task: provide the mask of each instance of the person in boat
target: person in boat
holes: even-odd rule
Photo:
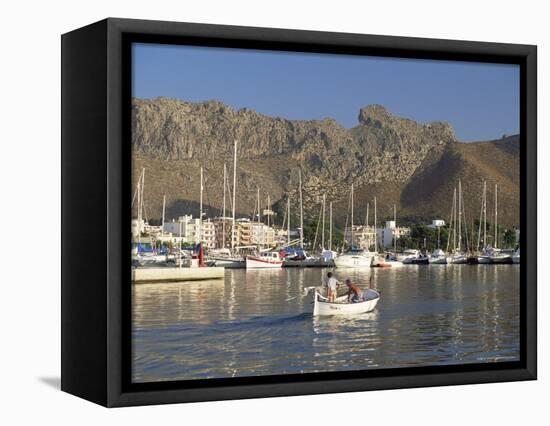
[[[327,275],[326,285],[327,289],[327,297],[329,302],[334,303],[336,299],[337,291],[337,287],[339,283],[337,279],[333,277],[333,276],[332,272],[328,272]]]
[[[357,303],[355,302],[360,302],[363,300],[362,296],[362,292],[360,288],[348,278],[345,281],[345,283],[348,288],[347,296],[348,298],[348,302]]]

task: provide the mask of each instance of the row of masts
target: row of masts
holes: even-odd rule
[[[471,245],[468,239],[468,233],[463,193],[461,180],[458,181],[458,193],[456,186],[454,189],[452,206],[449,224],[450,231],[448,236],[447,247],[447,251],[461,252],[463,245],[463,235],[465,240],[465,245],[468,250],[473,243],[473,238],[474,230],[472,224],[472,238]],[[476,249],[478,252],[481,248],[485,249],[488,247],[487,216],[487,181],[483,182],[482,198],[479,222]],[[499,235],[498,230],[498,184],[494,185],[494,233],[493,248],[497,248]],[[438,247],[439,245],[439,233],[438,235]]]
[[[354,202],[354,184],[351,184],[350,199],[350,216],[351,220],[350,233],[350,246],[354,247],[353,246],[354,238],[354,209],[355,211]],[[374,241],[374,250],[377,251],[378,247],[377,220],[377,197],[373,197],[374,207],[374,221],[373,225]],[[397,245],[397,227],[396,210],[396,206],[394,203],[393,207],[394,221],[394,232],[393,241],[394,251],[396,251]],[[370,204],[371,203],[367,202],[365,224],[367,228],[369,225],[369,212]],[[347,233],[347,228],[344,233]]]

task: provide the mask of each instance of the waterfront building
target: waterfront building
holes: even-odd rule
[[[213,220],[215,231],[215,244],[216,248],[231,248],[231,236],[232,222],[232,218],[228,217],[218,217]],[[225,229],[225,239],[223,237]]]
[[[252,245],[252,224],[250,219],[243,218],[236,221],[236,239],[237,237],[236,244],[238,246],[248,246]]]
[[[394,243],[394,239],[399,240],[401,237],[410,235],[411,229],[408,227],[397,227],[395,221],[391,220],[386,222],[384,228],[377,229],[378,239],[378,244],[380,248],[389,248],[393,247]]]
[[[177,220],[174,219],[170,222],[165,222],[164,225],[163,232],[170,233],[175,237],[180,237],[183,244],[198,244],[200,237],[200,220],[190,215],[179,216]],[[208,228],[207,240],[210,244],[213,236],[212,231],[213,229],[213,224],[205,226]],[[204,221],[203,226],[208,222]]]
[[[357,225],[353,227],[353,246],[365,250],[374,250],[377,243],[377,250],[393,247],[394,242],[394,238],[400,239],[401,237],[410,235],[410,227],[396,227],[395,221],[391,220],[386,222],[384,227],[377,228],[375,233],[374,226],[368,225]],[[345,237],[348,242],[351,238],[351,231],[347,230]]]
[[[353,230],[353,246],[365,250],[369,250],[374,247],[375,243],[375,236],[374,227],[365,225],[354,225]],[[345,237],[346,241],[351,241],[351,230],[347,230]]]
[[[202,229],[200,233],[200,239],[203,244],[206,248],[216,248],[216,239],[215,226],[213,222],[209,219],[202,221]],[[199,226],[200,228],[200,223]]]
[[[268,226],[262,223],[251,223],[251,245],[258,245],[264,247],[272,247],[276,245],[275,235],[275,231],[272,227],[268,227]]]

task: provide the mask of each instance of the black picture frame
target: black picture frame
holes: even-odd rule
[[[102,405],[111,407],[138,405],[311,394],[526,380],[536,380],[537,324],[537,233],[536,229],[537,109],[537,46],[525,45],[413,38],[153,21],[110,18],[62,35],[62,348],[62,390]],[[130,47],[131,42],[143,42],[293,51],[520,64],[520,149],[521,201],[520,226],[522,241],[520,303],[520,361],[493,363],[291,375],[149,383],[131,383],[130,298],[130,141],[131,62]],[[81,256],[85,246],[86,258]]]

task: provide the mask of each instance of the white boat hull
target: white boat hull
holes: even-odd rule
[[[370,268],[372,264],[372,260],[375,255],[359,254],[342,254],[337,257],[334,261],[335,266],[338,268]]]
[[[246,257],[246,269],[274,269],[281,268],[283,264],[283,260],[279,261],[268,259],[263,259],[255,257]]]
[[[232,269],[245,268],[246,264],[244,259],[218,258],[213,258],[215,259],[211,259],[214,263],[215,266],[219,266],[223,267],[227,269]]]
[[[429,264],[447,264],[447,258],[444,256],[439,256],[437,257],[431,257],[429,260]]]
[[[446,260],[448,261],[446,262],[453,264],[466,264],[467,262],[467,257],[463,255],[454,255],[456,256],[452,256]]]
[[[511,256],[506,254],[495,254],[497,255],[490,256],[491,263],[494,264],[509,264],[513,262],[513,260]]]
[[[134,256],[134,259],[138,261],[141,265],[147,265],[165,263],[167,262],[167,255],[151,254],[146,254],[144,255],[140,255]]]
[[[365,313],[372,311],[376,306],[380,298],[380,294],[374,290],[367,289],[362,293],[365,300],[361,302],[351,303],[347,303],[347,296],[342,296],[337,298],[335,303],[329,303],[326,298],[316,291],[314,292],[313,311],[313,316],[345,315],[353,315]]]
[[[385,264],[392,268],[404,267],[404,263],[401,261],[397,260],[389,260],[385,261]]]

